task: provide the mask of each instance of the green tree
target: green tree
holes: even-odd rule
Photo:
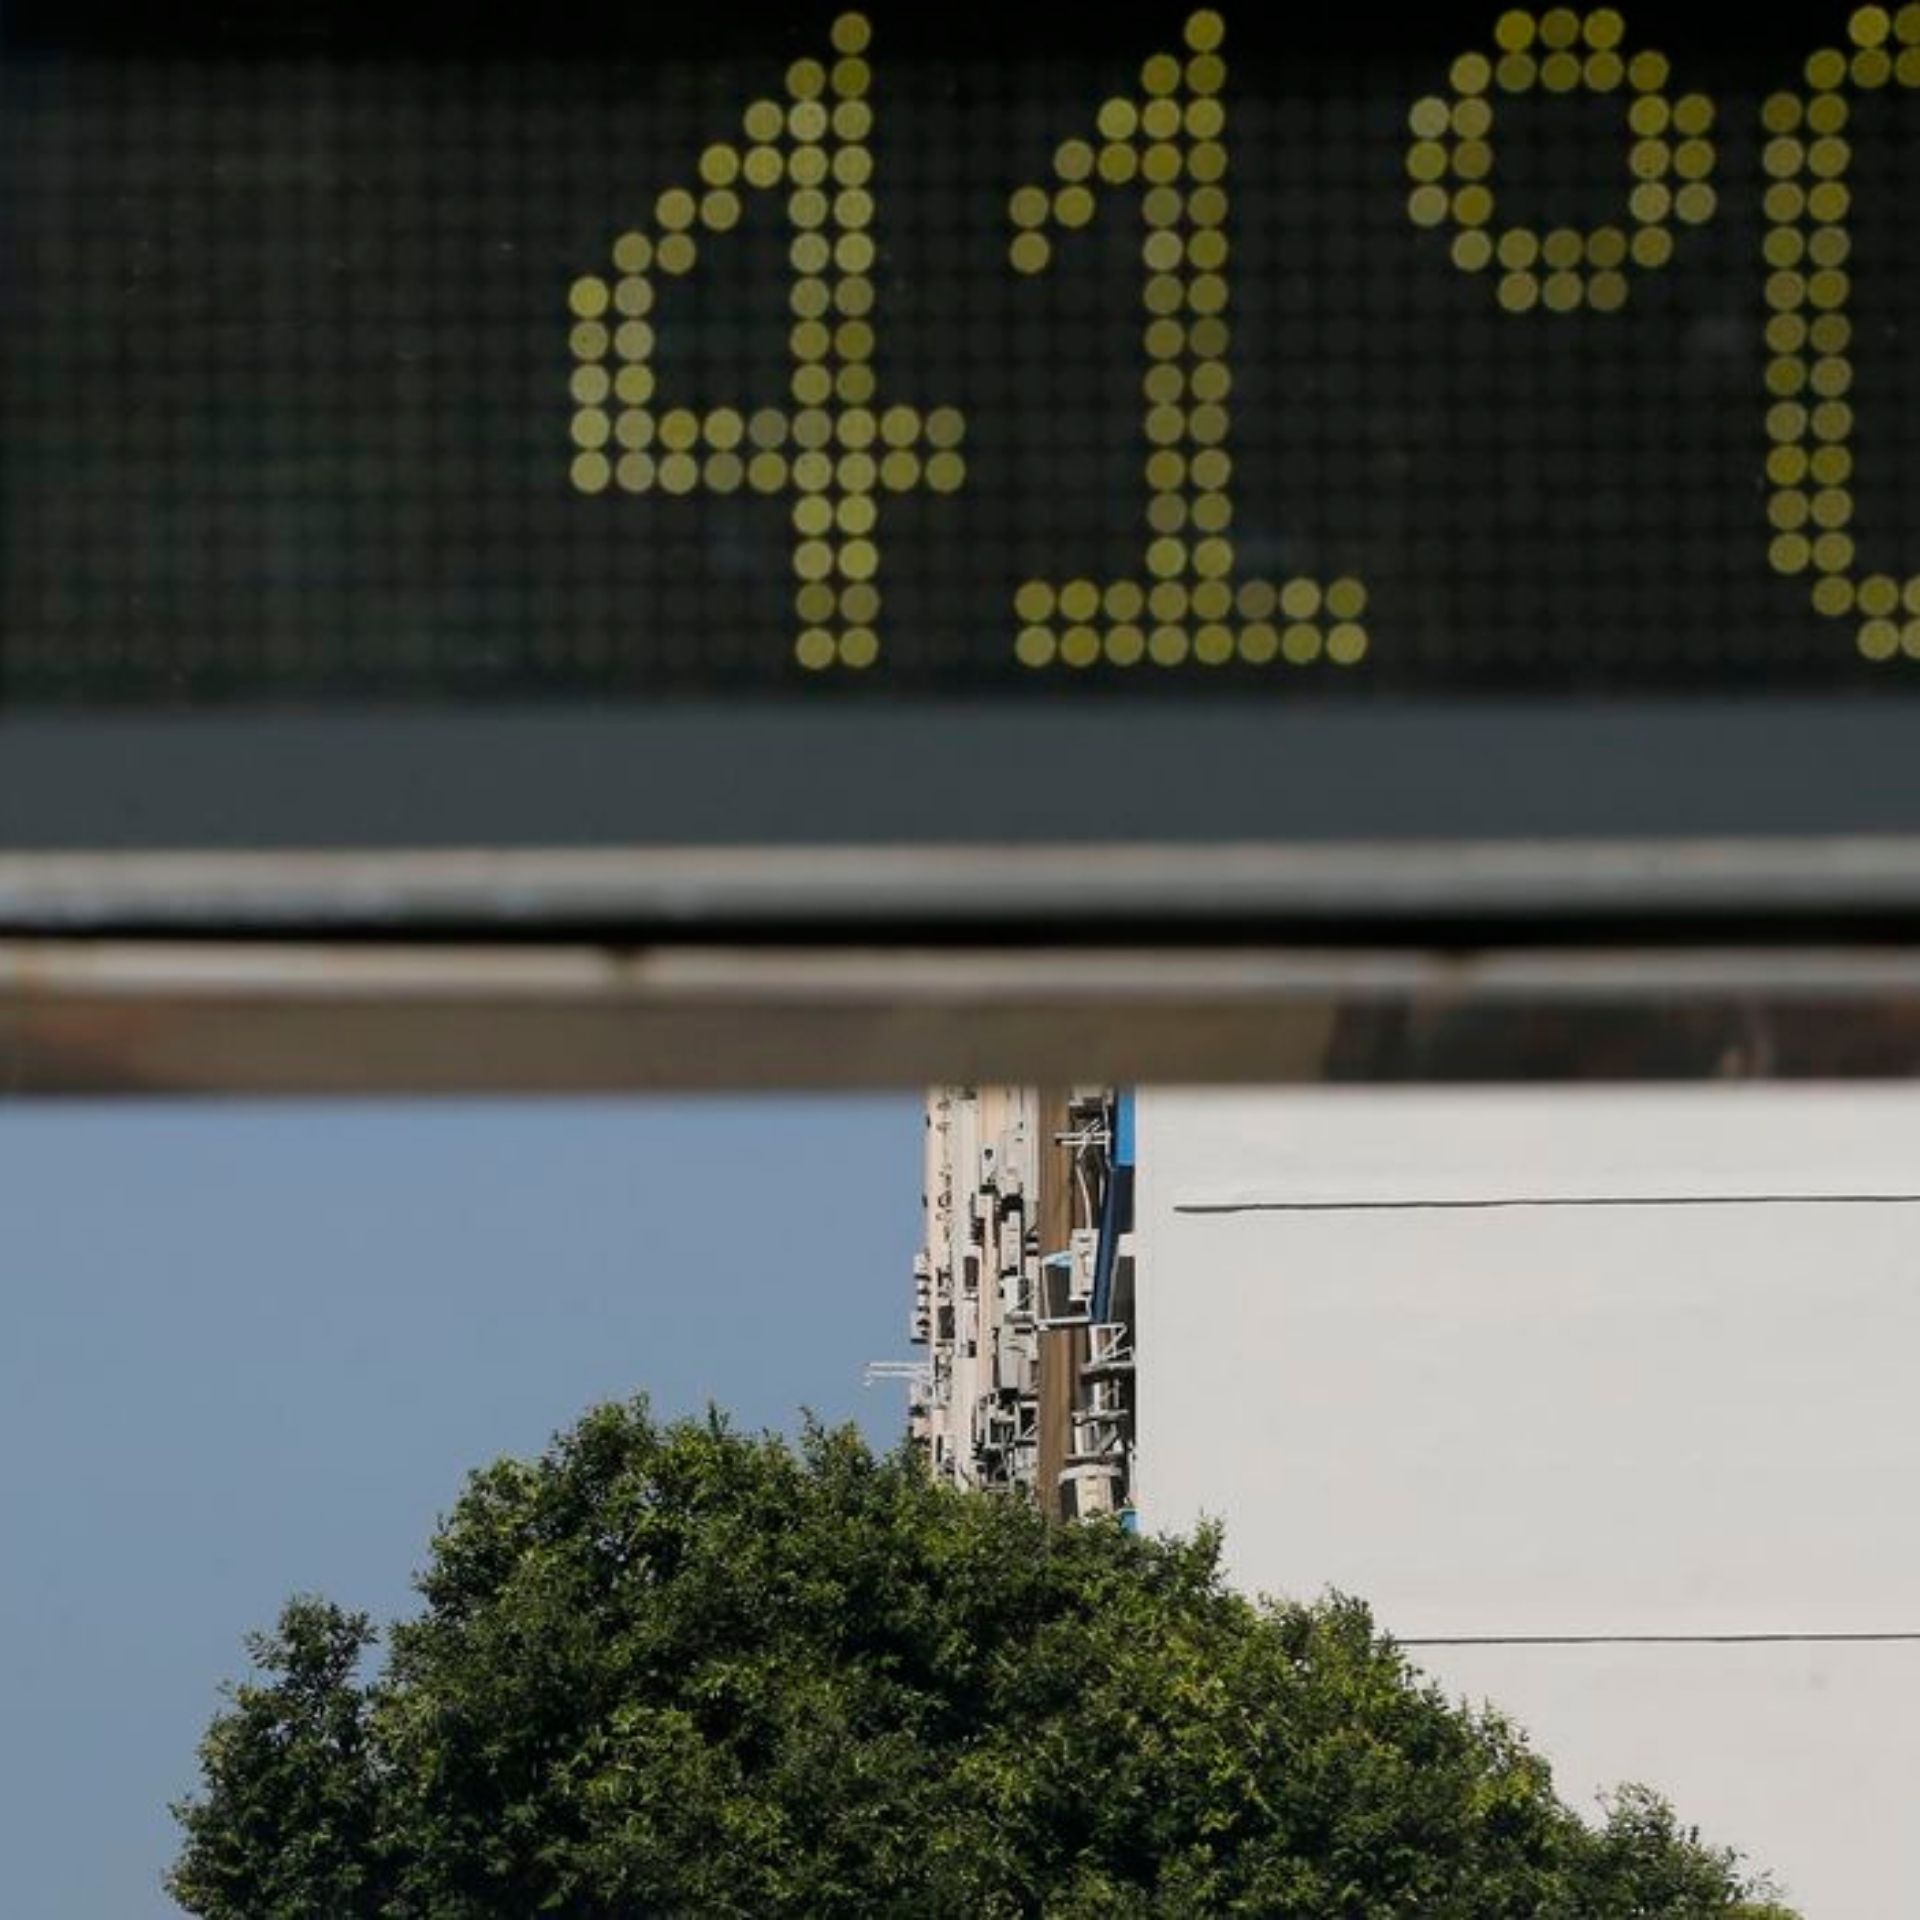
[[[1276,1916],[1301,1920],[1784,1920],[1729,1855],[1706,1848],[1651,1796],[1630,1792],[1593,1828],[1556,1799],[1546,1766],[1499,1717],[1462,1710],[1414,1675],[1356,1602],[1257,1607],[1225,1586],[1215,1536],[1150,1541],[1101,1523],[1061,1528],[1014,1501],[937,1488],[905,1453],[876,1459],[851,1432],[810,1431],[798,1447],[708,1422],[658,1425],[641,1404],[595,1410],[534,1465],[505,1461],[475,1476],[433,1543],[419,1616],[394,1628],[385,1673],[360,1679],[368,1622],[307,1599],[252,1645],[260,1679],[234,1689],[202,1745],[203,1793],[177,1808],[185,1842],[168,1884],[184,1907],[211,1920],[500,1920],[755,1916]]]

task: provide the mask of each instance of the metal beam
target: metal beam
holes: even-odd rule
[[[447,1094],[915,1087],[929,1083],[1362,1082],[1860,1077],[1920,1075],[1920,949],[1439,954],[1265,949],[1130,951],[550,946],[512,947],[18,941],[0,944],[0,1089],[18,1093]]]

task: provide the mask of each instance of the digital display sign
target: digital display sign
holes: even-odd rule
[[[187,4],[163,8],[15,5],[0,29],[0,696],[8,710],[778,698],[1231,694],[1235,701],[1898,689],[1920,672],[1920,247],[1920,9],[1381,8],[928,6],[509,9],[490,26],[432,8]]]

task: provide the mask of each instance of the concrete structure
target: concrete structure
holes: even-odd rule
[[[1626,1779],[1664,1791],[1710,1838],[1771,1867],[1811,1920],[1883,1920],[1920,1909],[1920,1500],[1920,1092],[1901,1085],[1145,1093],[1137,1099],[1128,1344],[1138,1367],[1132,1497],[1142,1526],[1186,1529],[1206,1514],[1226,1521],[1229,1570],[1247,1588],[1307,1596],[1335,1587],[1367,1598],[1388,1631],[1452,1692],[1496,1703],[1528,1728],[1575,1805]],[[954,1395],[980,1390],[957,1357],[945,1372]],[[957,1436],[958,1397],[932,1423]]]

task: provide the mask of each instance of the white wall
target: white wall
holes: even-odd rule
[[[1898,1088],[1142,1094],[1139,1102],[1139,1498],[1146,1525],[1187,1527],[1207,1512],[1227,1520],[1230,1570],[1249,1587],[1307,1595],[1333,1585],[1366,1597],[1398,1638],[1522,1641],[1523,1645],[1421,1648],[1420,1660],[1452,1689],[1499,1702],[1530,1727],[1576,1801],[1626,1777],[1671,1792],[1686,1817],[1776,1869],[1813,1920],[1880,1920],[1920,1908],[1920,1644],[1876,1637],[1920,1632],[1920,1093]]]

